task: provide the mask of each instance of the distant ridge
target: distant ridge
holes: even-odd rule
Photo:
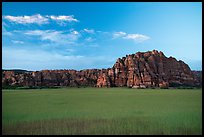
[[[2,69],[2,71],[13,71],[17,73],[29,72],[33,72],[31,71],[29,71],[21,69]]]
[[[77,87],[81,86],[102,87],[122,87],[143,88],[147,88],[158,87],[163,88],[185,86],[202,86],[202,71],[192,71],[187,64],[180,60],[178,61],[173,57],[166,57],[163,52],[155,50],[151,51],[143,52],[138,52],[134,54],[127,55],[121,58],[118,58],[116,62],[112,68],[102,69],[87,69],[78,71],[76,70],[50,70],[34,71],[30,71],[18,69],[7,70],[3,70],[2,81],[2,85],[7,87],[10,86],[42,86],[51,87],[56,86]]]

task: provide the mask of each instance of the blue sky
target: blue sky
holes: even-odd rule
[[[101,2],[61,2],[57,3],[47,2],[2,2],[2,65],[3,69],[21,69],[32,70],[55,69],[76,69],[78,70],[90,68],[105,68],[112,67],[117,58],[138,52],[139,51],[143,52],[155,49],[163,52],[167,57],[172,56],[178,60],[182,60],[189,65],[192,70],[202,70],[202,2],[197,2],[193,3],[189,2],[173,3],[143,2],[107,2],[109,3]]]

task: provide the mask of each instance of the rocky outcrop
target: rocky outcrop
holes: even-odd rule
[[[112,73],[105,76],[103,74],[104,82],[105,80],[106,82],[109,77],[109,83],[114,83],[110,85],[111,86],[122,87],[124,86],[138,88],[158,87],[165,88],[171,86],[195,86],[195,82],[196,80],[198,86],[198,83],[202,82],[200,81],[195,79],[194,75],[187,64],[186,64],[182,61],[178,61],[174,58],[173,57],[169,57],[169,58],[164,55],[163,52],[159,52],[156,50],[152,50],[154,51],[143,52],[139,52],[135,54],[127,55],[125,57],[117,59],[116,63],[114,64],[112,69],[111,70]],[[100,86],[99,87],[109,86],[109,85],[105,84],[103,86],[103,80],[101,77],[98,81],[97,87],[99,84]]]
[[[67,86],[71,87],[84,86],[96,86],[98,76],[101,70],[97,69],[94,69],[90,70],[83,70],[79,71],[73,70],[44,70],[40,71],[28,72],[20,73],[12,71],[3,71],[3,73],[2,82],[3,86],[9,86],[7,85],[14,86],[45,86],[49,87],[58,86]]]
[[[112,68],[104,69],[90,69],[78,71],[74,70],[46,70],[29,72],[25,71],[3,71],[2,78],[2,83],[3,87],[6,86],[61,86],[76,87],[81,86],[104,87],[122,87],[126,86],[128,87],[139,88],[158,87],[165,88],[171,86],[197,86],[202,85],[202,73],[190,70],[189,66],[182,61],[178,61],[172,57],[166,57],[163,53],[156,50],[145,52],[137,52],[136,54],[126,55],[126,57],[118,58],[116,62]]]
[[[110,80],[110,79],[107,75],[103,74],[104,75],[99,76],[97,80],[97,87],[111,87]]]
[[[192,71],[194,78],[194,85],[200,87],[202,87],[202,71]]]
[[[124,57],[118,59],[111,69],[106,70],[112,73],[105,75],[104,75],[98,81],[97,86],[100,85],[99,87],[109,86],[105,83],[103,86],[103,78],[106,82],[108,78],[108,82],[112,84],[110,86],[123,87],[123,86],[132,87],[146,88],[151,87],[158,87],[165,88],[171,86],[171,87],[180,86],[195,86],[200,85],[203,81],[199,78],[201,77],[196,77],[194,73],[190,70],[189,66],[182,61],[181,60],[177,61],[175,58],[171,57],[167,57],[162,53],[164,52],[159,52],[156,50],[152,50],[154,51],[143,52],[139,52],[135,54],[127,55]]]

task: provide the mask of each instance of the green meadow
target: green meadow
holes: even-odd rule
[[[60,88],[58,89],[43,89],[9,90],[2,90],[2,134],[49,134],[87,134],[91,135],[112,134],[118,134],[155,135],[161,134],[168,135],[184,135],[195,134],[202,135],[202,89],[140,89],[118,88]]]

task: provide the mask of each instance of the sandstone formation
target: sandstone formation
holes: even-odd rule
[[[186,85],[193,86],[195,81],[192,73],[190,69],[187,64],[186,64],[182,61],[177,61],[175,58],[171,57],[167,58],[162,52],[159,52],[155,50],[147,52],[139,52],[135,54],[129,55],[125,56],[127,57],[120,58],[117,60],[112,69],[114,73],[110,75],[110,74],[106,75],[108,76],[110,81],[109,83],[113,83],[114,84],[110,86],[115,86],[119,87],[126,86],[131,87],[135,86],[142,87],[162,87],[175,86]]]
[[[171,86],[198,86],[202,85],[202,72],[192,71],[190,70],[189,66],[180,60],[178,61],[172,57],[166,57],[163,53],[156,50],[145,52],[137,52],[136,54],[126,55],[126,57],[118,58],[116,62],[112,68],[104,69],[90,69],[78,71],[74,70],[46,70],[29,72],[25,71],[3,71],[2,78],[2,83],[3,87],[8,86],[38,86],[36,87],[46,86],[50,87],[55,86],[60,86],[77,87],[81,86],[102,87],[122,87],[126,86],[128,87],[139,88],[158,87],[165,88]]]
[[[4,86],[9,85],[14,86],[49,86],[47,87],[56,86],[68,86],[72,87],[85,86],[96,86],[96,84],[100,70],[96,69],[84,70],[79,71],[73,70],[46,70],[30,72],[25,72],[21,73],[12,71],[3,71],[2,85]]]
[[[196,86],[200,86],[198,87],[202,86],[202,71],[192,71],[194,78],[194,85]]]

